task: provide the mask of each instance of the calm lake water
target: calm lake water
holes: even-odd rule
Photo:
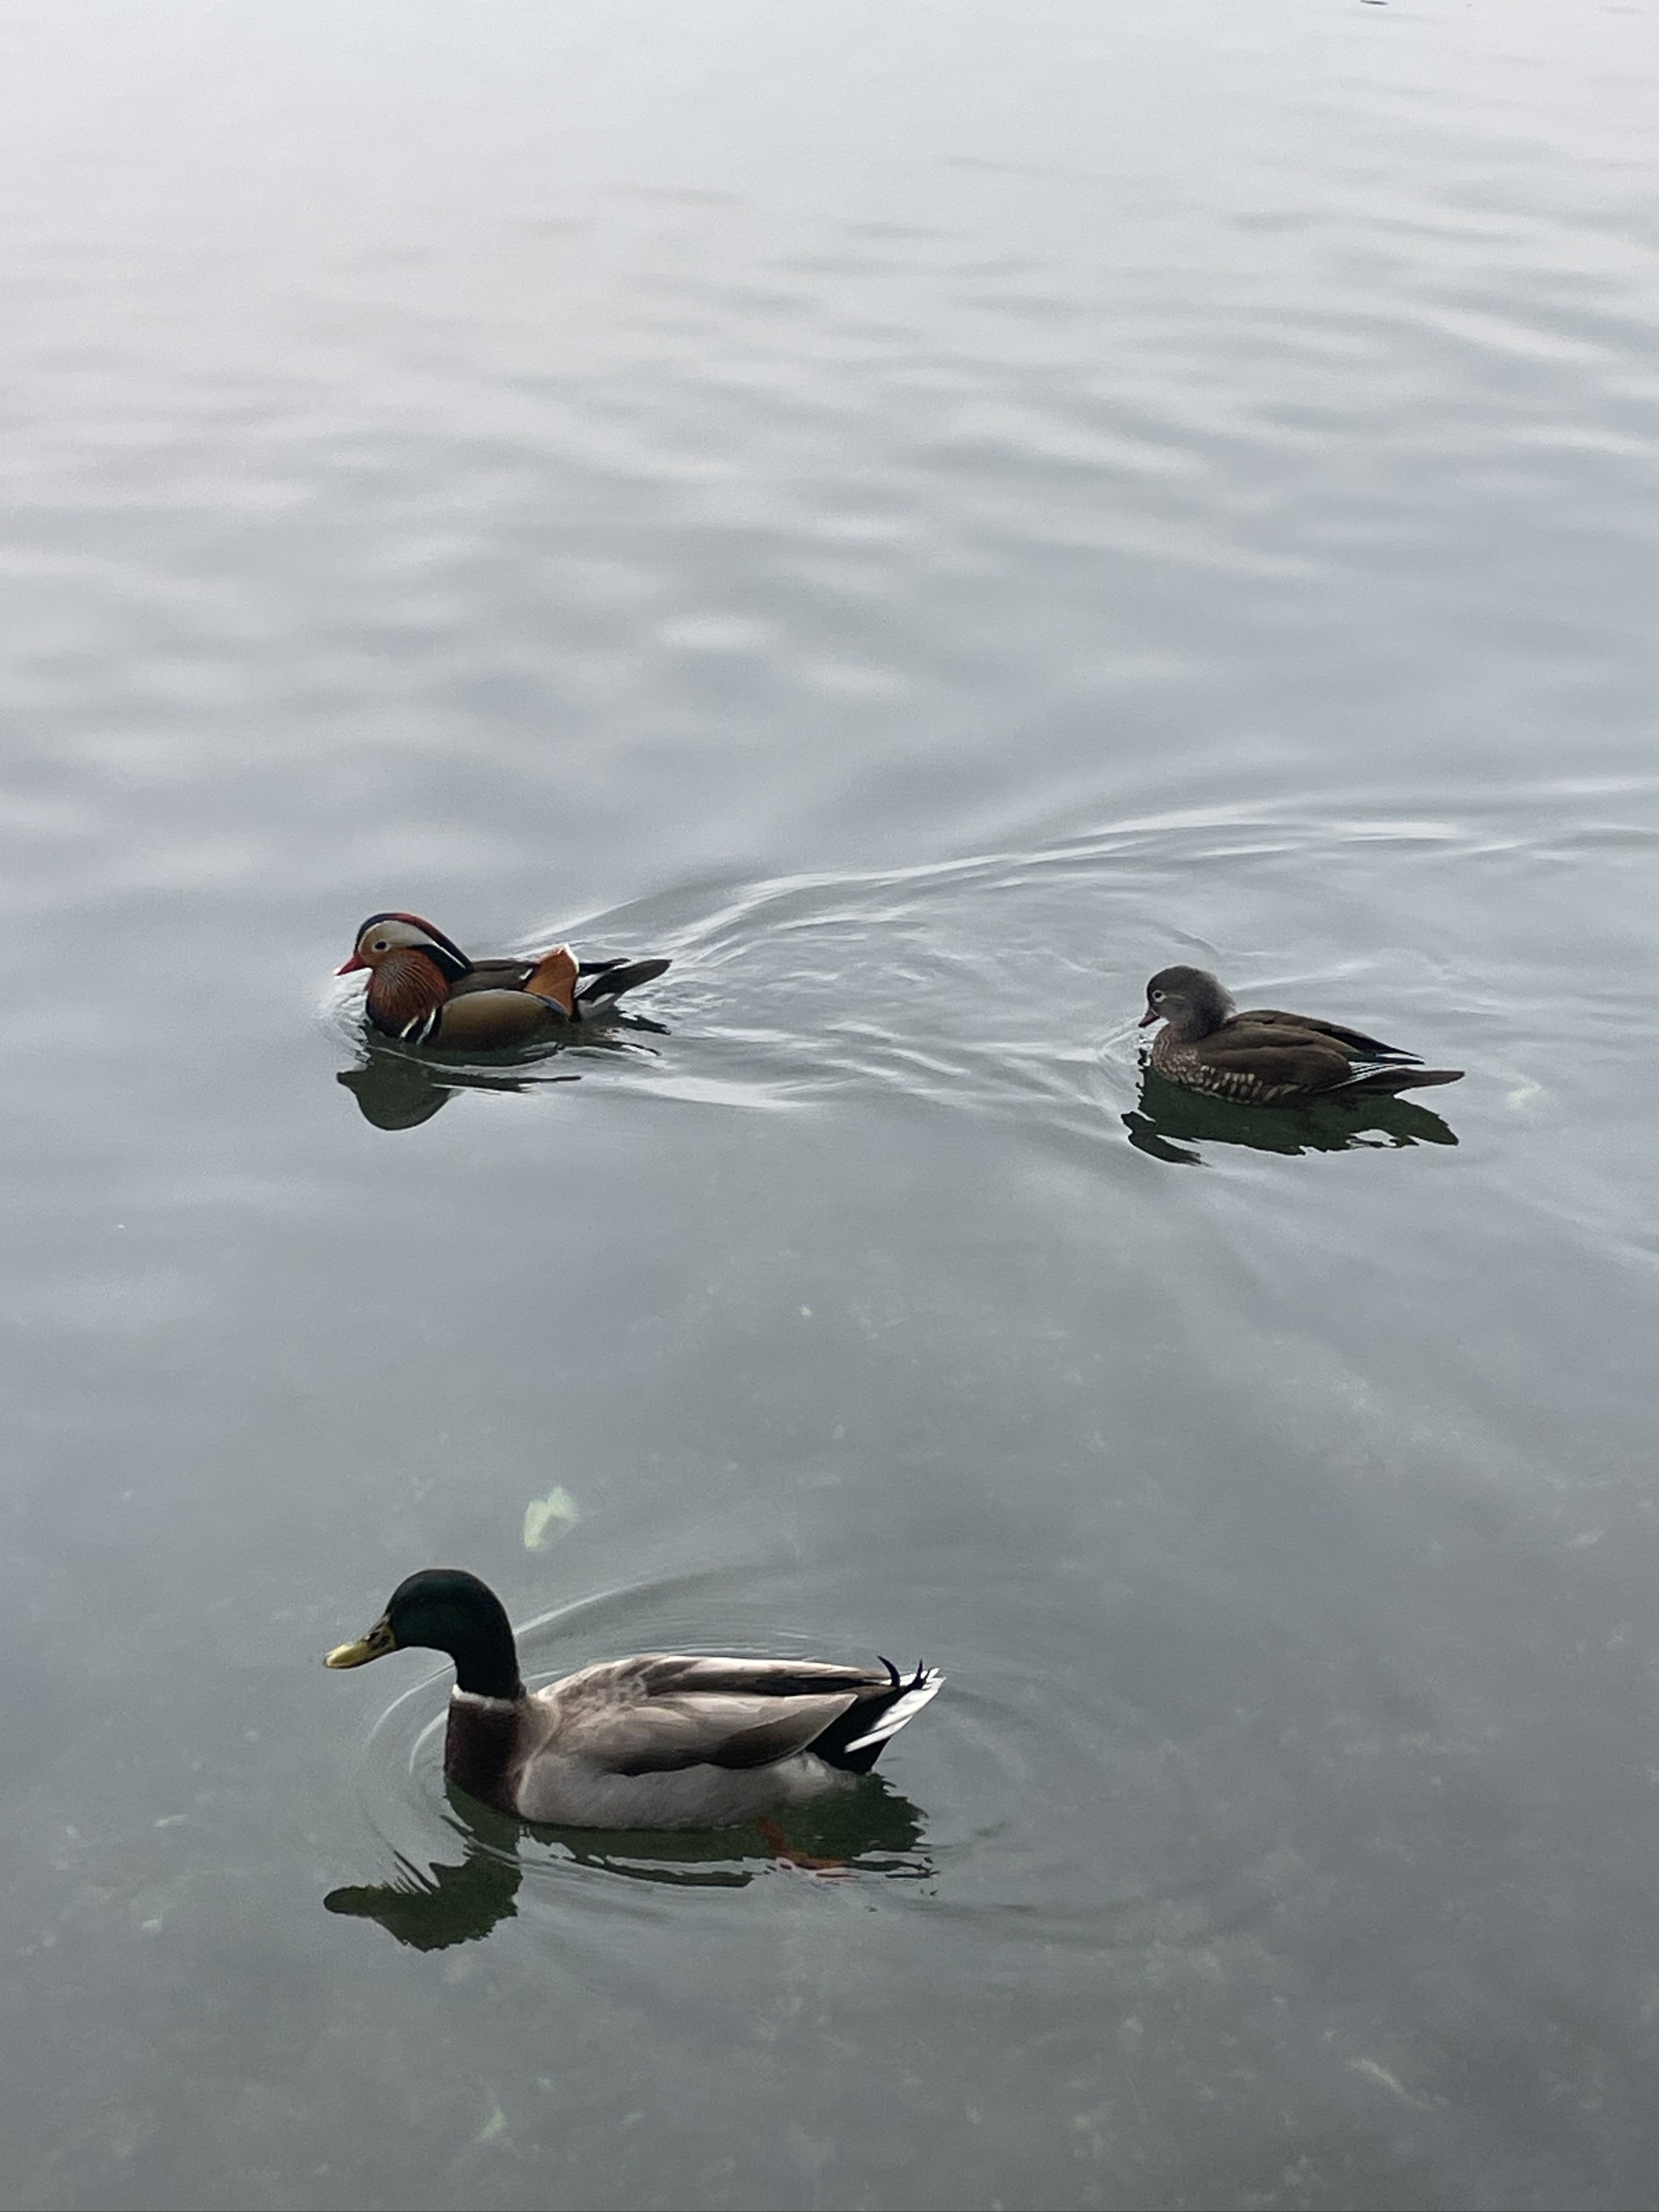
[[[1,145],[5,995],[3,2201],[23,2208],[1613,2206],[1659,2199],[1659,1498],[1652,1002],[1659,957],[1656,684],[1659,58],[1650,7],[1162,0],[567,0],[567,5],[6,0]],[[854,1872],[830,1881],[775,1862],[757,1834],[658,1838],[523,1832],[445,1795],[438,1743],[447,1671],[418,1653],[345,1677],[319,1664],[414,1566],[455,1563],[501,1589],[534,1678],[633,1649],[768,1649],[941,1663],[951,1684],[864,1788],[797,1834]],[[367,1058],[337,964],[367,911],[413,907],[480,951],[547,940],[674,957],[636,1030],[513,1074]],[[1255,1116],[1144,1085],[1133,1024],[1151,971],[1188,958],[1262,1000],[1345,1017],[1470,1073],[1418,1103]]]

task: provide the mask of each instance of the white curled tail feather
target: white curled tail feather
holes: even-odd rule
[[[941,1669],[928,1668],[883,1711],[875,1726],[844,1747],[847,1752],[853,1753],[887,1741],[914,1719],[938,1692],[946,1678]]]

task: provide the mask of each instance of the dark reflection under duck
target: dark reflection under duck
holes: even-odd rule
[[[365,1037],[362,1060],[356,1066],[337,1071],[336,1081],[352,1093],[365,1120],[387,1131],[416,1127],[432,1118],[459,1091],[490,1091],[520,1094],[581,1079],[579,1070],[549,1071],[549,1060],[563,1058],[571,1047],[561,1046],[532,1054],[501,1054],[500,1070],[475,1063],[448,1065],[443,1059]],[[635,1016],[614,1019],[603,1032],[581,1036],[580,1056],[650,1052],[653,1048],[619,1031],[668,1034],[662,1025]]]
[[[449,1784],[446,1790],[461,1854],[459,1861],[429,1861],[425,1872],[402,1851],[395,1853],[397,1873],[389,1881],[337,1887],[325,1895],[325,1910],[337,1917],[374,1919],[399,1943],[428,1952],[483,1939],[519,1911],[520,1892],[527,1875],[535,1881],[536,1861],[521,1856],[521,1845],[541,1846],[558,1861],[635,1881],[684,1887],[744,1887],[768,1871],[791,1867],[809,1874],[921,1881],[933,1877],[934,1864],[922,1850],[923,1814],[878,1775],[871,1774],[848,1796],[792,1811],[787,1839],[760,1828],[702,1832],[595,1832],[525,1823],[483,1807]]]
[[[484,1937],[502,1920],[514,1917],[524,1871],[517,1855],[521,1824],[475,1804],[452,1789],[448,1793],[463,1857],[458,1862],[429,1861],[425,1873],[400,1850],[394,1854],[398,1872],[391,1881],[337,1887],[324,1897],[325,1910],[336,1916],[376,1919],[397,1941],[422,1951],[439,1949]]]
[[[1422,1144],[1456,1146],[1457,1135],[1442,1116],[1414,1101],[1397,1097],[1318,1097],[1292,1105],[1267,1106],[1240,1103],[1188,1090],[1147,1066],[1143,1069],[1139,1107],[1121,1116],[1132,1145],[1156,1158],[1174,1164],[1202,1164],[1202,1154],[1191,1146],[1202,1142],[1225,1143],[1285,1155],[1365,1149],[1395,1149]]]
[[[577,1073],[520,1075],[442,1070],[405,1053],[372,1050],[364,1064],[337,1072],[337,1081],[352,1093],[365,1120],[376,1127],[390,1131],[418,1127],[435,1115],[459,1091],[478,1091],[519,1093],[555,1084],[568,1084],[580,1080]]]

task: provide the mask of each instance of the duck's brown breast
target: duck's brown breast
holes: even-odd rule
[[[508,1813],[514,1811],[514,1794],[524,1736],[524,1701],[481,1697],[456,1690],[452,1694],[447,1724],[444,1763],[446,1775],[455,1785],[483,1802]]]
[[[417,948],[399,949],[380,962],[371,975],[367,1000],[368,1016],[374,1026],[388,1035],[400,1037],[443,1005],[448,995],[448,985],[439,966]]]
[[[1255,1069],[1218,1064],[1208,1058],[1204,1049],[1206,1040],[1185,1041],[1176,1038],[1167,1028],[1159,1031],[1150,1054],[1153,1067],[1171,1082],[1208,1094],[1249,1103],[1271,1103],[1297,1094],[1306,1086],[1297,1083],[1274,1079]]]

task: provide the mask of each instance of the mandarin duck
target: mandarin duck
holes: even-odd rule
[[[648,1654],[590,1666],[531,1693],[523,1686],[514,1633],[499,1597],[466,1571],[428,1568],[405,1578],[367,1634],[326,1654],[329,1668],[354,1668],[401,1648],[435,1649],[454,1661],[444,1754],[445,1774],[458,1789],[498,1811],[526,1820],[578,1827],[659,1830],[715,1828],[754,1823],[775,1812],[846,1788],[873,1766],[885,1744],[935,1696],[945,1676],[922,1666],[904,1678],[886,1660],[872,1668],[795,1660]]]
[[[623,994],[663,974],[672,963],[667,958],[580,962],[565,945],[527,957],[471,960],[445,934],[416,915],[389,910],[372,916],[359,928],[352,954],[335,973],[341,976],[368,969],[367,1013],[374,1030],[404,1042],[463,1050],[484,1050],[528,1044],[568,1033],[570,1025],[608,1017]]]
[[[1249,1103],[1272,1103],[1327,1096],[1372,1097],[1455,1082],[1464,1071],[1426,1067],[1413,1054],[1348,1027],[1271,1009],[1237,1011],[1231,997],[1214,975],[1198,968],[1177,964],[1152,977],[1139,1026],[1164,1021],[1151,1052],[1152,1066],[1170,1080],[1193,1090]]]

